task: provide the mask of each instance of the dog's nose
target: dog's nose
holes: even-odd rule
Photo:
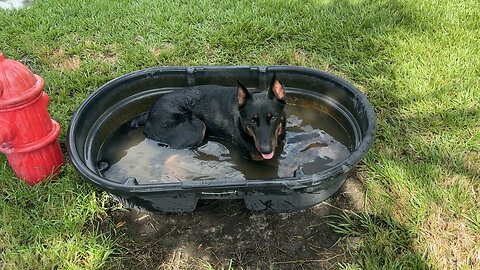
[[[268,154],[272,152],[272,147],[270,143],[265,143],[261,145],[260,144],[260,148],[259,151],[263,154]]]

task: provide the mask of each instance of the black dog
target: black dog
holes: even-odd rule
[[[285,93],[284,88],[274,75],[269,88],[264,91],[251,93],[238,81],[238,89],[214,85],[197,86],[161,95],[143,118],[145,135],[150,139],[177,149],[197,146],[202,142],[205,136],[209,136],[228,140],[237,145],[242,152],[244,157],[256,160],[271,159],[278,144],[284,138],[286,117],[284,112],[285,100]]]

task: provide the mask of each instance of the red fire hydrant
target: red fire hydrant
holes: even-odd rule
[[[60,125],[49,117],[48,109],[49,97],[43,90],[44,82],[43,78],[33,73],[25,66],[18,62],[7,59],[0,52],[0,152],[5,153],[10,165],[17,176],[23,179],[30,185],[38,183],[49,177],[55,177],[64,162],[63,154],[58,139],[60,131]]]

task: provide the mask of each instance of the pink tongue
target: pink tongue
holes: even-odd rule
[[[262,156],[264,160],[265,158],[267,160],[272,158],[274,154],[272,151],[271,153],[267,154],[263,154],[262,152]]]

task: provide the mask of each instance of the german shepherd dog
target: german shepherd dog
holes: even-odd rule
[[[198,146],[206,136],[228,140],[237,146],[244,157],[255,161],[272,159],[275,153],[276,146],[281,144],[285,134],[285,123],[286,119],[284,109],[286,103],[284,87],[274,74],[269,88],[260,92],[249,92],[246,87],[239,82],[237,88],[214,85],[196,86],[162,95],[158,99],[143,118],[134,125],[138,126],[144,124],[144,132],[146,137],[157,142],[161,145],[167,145],[172,148],[178,149]]]

